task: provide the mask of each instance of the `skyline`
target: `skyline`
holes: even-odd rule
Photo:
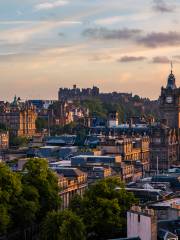
[[[123,92],[132,92],[141,96],[155,99],[159,97],[161,87],[166,85],[167,78],[170,72],[170,61],[172,60],[174,64],[174,71],[178,87],[180,84],[180,72],[179,68],[180,58],[180,31],[178,31],[178,25],[180,21],[178,14],[180,3],[176,0],[127,0],[123,3],[117,0],[68,0],[27,0],[23,3],[19,0],[10,1],[10,0],[0,2],[0,59],[1,87],[0,92],[2,100],[11,100],[15,94],[23,99],[29,98],[36,99],[34,98],[52,99],[57,98],[57,92],[60,87],[70,87],[74,84],[81,88],[86,87],[98,86],[102,92],[108,92],[112,91]]]

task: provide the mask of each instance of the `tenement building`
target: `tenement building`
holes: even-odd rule
[[[35,108],[33,105],[27,102],[20,102],[20,100],[15,97],[13,102],[11,103],[7,103],[1,104],[0,111],[0,123],[4,124],[10,130],[10,134],[14,135],[15,136],[29,136],[29,137],[34,135],[36,131],[35,121],[36,121],[37,116]]]
[[[9,145],[9,132],[7,131],[0,130],[0,150],[8,149]]]
[[[82,197],[84,193],[88,186],[87,181],[87,174],[83,172],[77,168],[62,168],[64,167],[56,169],[56,170],[58,177],[58,181],[60,189],[61,189],[60,194],[62,201],[62,203],[61,208],[63,209],[68,208],[70,202],[73,197],[77,194]]]
[[[172,70],[168,78],[167,85],[164,89],[164,87],[161,88],[161,95],[159,100],[160,104],[160,108],[161,124],[157,125],[152,131],[151,146],[151,169],[158,169],[156,168],[167,170],[171,165],[180,163],[180,89],[176,85],[176,80]]]

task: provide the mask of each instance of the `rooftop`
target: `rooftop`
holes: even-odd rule
[[[71,168],[59,167],[61,168],[57,168],[56,171],[58,174],[62,174],[66,177],[76,177],[84,175],[85,173],[80,170],[77,168]]]

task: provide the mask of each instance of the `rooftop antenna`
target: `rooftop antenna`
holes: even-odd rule
[[[171,75],[173,72],[173,62],[171,60]]]

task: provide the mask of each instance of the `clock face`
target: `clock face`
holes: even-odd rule
[[[169,97],[166,97],[166,103],[172,103],[173,102],[173,98],[171,96],[167,96]]]

